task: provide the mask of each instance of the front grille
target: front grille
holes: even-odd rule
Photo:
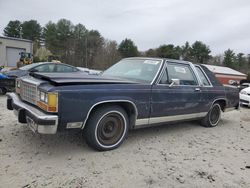
[[[22,81],[21,84],[20,97],[21,95],[22,100],[29,102],[33,104],[36,104],[37,98],[37,86],[30,83],[27,83]]]

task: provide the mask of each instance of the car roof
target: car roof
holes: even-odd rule
[[[186,64],[190,64],[192,62],[187,61],[174,59],[166,58],[151,57],[129,57],[127,58],[123,58],[126,59],[138,59],[153,60],[160,60],[170,62],[182,63]]]
[[[36,64],[38,66],[48,64],[62,65],[63,65],[71,67],[73,67],[79,70],[77,67],[67,64],[63,63],[51,62],[39,62],[35,63],[32,64]]]
[[[36,62],[38,63],[33,63],[36,64],[40,65],[45,64],[53,64],[64,65],[74,67],[74,66],[68,64],[55,62]],[[75,66],[75,68],[76,68],[76,67]]]

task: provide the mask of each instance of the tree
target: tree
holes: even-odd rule
[[[44,28],[43,34],[46,46],[54,55],[59,55],[63,62],[73,64],[72,62],[72,58],[74,54],[74,38],[73,34],[74,26],[70,21],[65,19],[60,19],[56,24],[51,22],[51,21],[46,24]]]
[[[104,43],[104,40],[100,33],[96,30],[90,30],[87,34],[87,55],[87,59],[86,66],[92,68],[94,66],[95,62],[95,57],[101,49]]]
[[[150,49],[146,51],[145,54],[146,57],[157,57],[157,53],[155,49]]]
[[[42,30],[42,28],[39,23],[35,20],[31,20],[29,21],[25,21],[21,24],[22,30],[22,38],[31,40],[35,42],[36,40],[36,42],[40,42]]]
[[[96,30],[87,30],[84,25],[80,24],[74,25],[68,20],[64,19],[60,19],[56,24],[51,22],[50,22],[45,25],[43,34],[45,41],[46,47],[54,54],[60,56],[62,61],[69,64],[76,66],[93,67],[95,63],[95,57],[101,50],[104,43],[104,40],[100,33]]]
[[[118,50],[123,58],[128,57],[138,56],[139,52],[138,53],[137,45],[136,47],[134,43],[131,39],[127,39],[127,38],[121,42],[118,48]]]
[[[48,49],[54,54],[58,54],[59,48],[58,50],[59,42],[60,42],[57,37],[57,28],[56,24],[51,22],[50,20],[45,26],[43,29],[43,36],[45,41],[45,45],[47,49]]]
[[[243,53],[238,53],[236,56],[237,69],[241,71],[246,71],[247,67],[247,63],[246,58],[245,58]]]
[[[120,55],[118,51],[118,46],[116,42],[114,41],[106,40],[105,39],[104,44],[101,49],[102,50],[99,50],[95,57],[94,62],[95,62],[93,68],[104,70],[120,60],[121,59]]]
[[[212,56],[209,60],[208,64],[210,64],[220,66],[223,64],[223,55],[215,55],[217,56]]]
[[[189,42],[186,42],[185,45],[181,46],[181,58],[186,61],[191,61],[192,60],[191,53],[191,45],[190,47]]]
[[[234,54],[233,50],[229,49],[225,51],[224,54],[224,59],[223,64],[228,67],[233,68],[234,68],[235,56],[235,52]]]
[[[85,27],[85,26],[81,24],[77,24],[74,28],[73,35],[74,44],[73,42],[74,53],[73,60],[72,59],[73,65],[82,66],[86,66],[87,62],[87,39],[88,31]]]
[[[197,41],[193,43],[190,50],[190,54],[193,62],[196,63],[201,63],[199,64],[207,63],[210,57],[211,49],[210,51],[209,47],[200,41]]]
[[[4,28],[4,36],[11,37],[20,38],[21,36],[21,22],[17,20],[13,21],[9,21],[8,25]]]
[[[181,51],[180,53],[180,47],[177,46],[176,48],[173,44],[168,44],[170,45],[162,45],[158,48],[156,50],[157,56],[163,58],[179,59],[180,55]]]

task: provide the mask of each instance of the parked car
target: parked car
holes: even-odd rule
[[[59,131],[63,131],[71,129],[76,129],[85,131],[85,138],[88,145],[95,149],[103,151],[117,148],[124,140],[128,134],[128,130],[168,123],[171,122],[193,120],[200,120],[202,125],[206,127],[216,127],[220,121],[221,113],[230,110],[237,109],[239,104],[239,91],[235,88],[222,86],[215,77],[205,66],[199,65],[195,65],[190,62],[166,59],[150,58],[128,58],[120,61],[105,71],[100,75],[87,75],[83,78],[73,74],[58,75],[47,73],[34,73],[32,77],[24,77],[17,80],[16,93],[8,93],[7,106],[8,110],[14,110],[18,117],[19,123],[26,123],[35,132],[42,134],[54,134]]]
[[[81,71],[77,68],[73,66],[71,66],[67,64],[60,63],[46,62],[41,62],[37,63],[34,63],[21,67],[18,69],[9,71],[4,73],[4,74],[10,78],[17,78],[28,75],[31,72],[51,72],[55,73],[60,72],[79,72]]]
[[[250,107],[250,87],[248,87],[246,88],[241,90],[240,93],[240,103],[243,105]]]
[[[59,74],[57,73],[65,73],[72,72],[75,74],[80,74],[78,75],[88,74],[83,72],[77,68],[76,67],[61,63],[45,62],[41,62],[39,63],[35,63],[24,66],[19,68],[20,69],[6,71],[1,73],[4,77],[5,75],[5,79],[0,80],[0,94],[4,94],[7,92],[12,92],[15,88],[15,79],[20,77],[29,75],[32,72],[43,72],[43,73],[47,72]]]
[[[7,76],[1,73],[0,74],[0,95],[5,95],[7,91],[15,91],[11,88],[15,88],[15,80],[12,79],[7,77]]]
[[[249,87],[250,87],[250,83],[242,83],[239,87],[240,92],[241,90],[246,88]]]

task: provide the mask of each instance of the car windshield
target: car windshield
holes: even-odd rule
[[[40,65],[38,63],[34,63],[32,64],[26,65],[22,67],[18,68],[21,70],[26,70],[27,71],[37,66],[38,65]]]
[[[115,64],[105,71],[103,73],[104,76],[107,76],[116,77],[133,81],[144,83],[151,83],[159,70],[161,65],[161,60],[147,59],[124,59]]]

